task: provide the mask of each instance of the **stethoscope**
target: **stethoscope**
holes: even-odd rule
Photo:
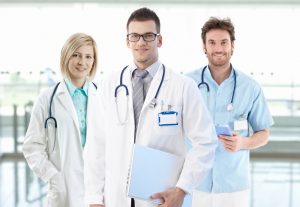
[[[55,131],[55,137],[52,151],[50,152],[53,152],[55,148],[57,136],[56,132],[57,130],[57,121],[55,117],[53,116],[52,115],[52,104],[54,96],[56,93],[58,87],[60,83],[59,81],[54,88],[54,89],[51,96],[50,100],[48,117],[45,121],[44,126],[47,131],[48,122],[51,121],[55,122],[54,123]],[[92,82],[95,88],[97,89],[97,85],[93,82]]]
[[[231,100],[229,104],[227,106],[227,111],[233,111],[234,107],[233,106],[233,102],[235,94],[236,86],[236,74],[235,70],[231,67],[233,71],[234,83],[234,84]],[[205,66],[202,71],[201,76],[201,81],[198,85],[199,90],[201,86],[204,85],[206,87],[208,95],[210,92],[210,88],[207,82],[204,81],[204,74],[205,70],[209,67],[207,66]]]
[[[122,125],[125,124],[128,117],[128,108],[129,96],[129,92],[128,88],[123,82],[123,76],[125,71],[128,67],[128,65],[122,69],[120,76],[120,82],[118,86],[115,89],[114,95],[115,99],[116,106],[119,123]],[[122,121],[120,117],[117,101],[118,96],[118,92],[120,88],[124,88],[126,93],[127,105],[127,107],[125,115],[125,119]],[[155,95],[150,104],[149,103],[149,107],[153,109],[156,107],[157,103],[157,98],[161,88],[163,82],[165,77],[165,67],[162,63],[163,71],[160,83],[157,90]]]

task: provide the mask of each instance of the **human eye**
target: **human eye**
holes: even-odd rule
[[[147,38],[152,38],[156,35],[152,33],[147,33],[143,35]]]
[[[77,58],[79,57],[79,54],[78,53],[74,53],[72,56],[72,57]]]
[[[136,33],[132,33],[128,35],[129,40],[131,40],[135,41],[139,39],[140,35]]]
[[[129,36],[134,37],[135,37],[135,38],[140,36],[140,35],[136,33],[133,33]]]
[[[154,40],[156,35],[153,33],[147,33],[143,35],[146,40]]]
[[[88,60],[92,60],[94,58],[90,55],[86,55],[86,57]]]
[[[208,43],[210,46],[214,46],[215,44],[215,42],[213,41],[208,41]]]
[[[228,45],[228,41],[222,41],[221,44],[223,46],[227,46]]]

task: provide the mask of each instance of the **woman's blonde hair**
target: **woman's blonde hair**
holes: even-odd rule
[[[88,45],[93,47],[94,55],[94,60],[92,68],[89,74],[89,79],[93,79],[95,77],[97,68],[97,62],[98,64],[97,58],[98,54],[97,53],[97,46],[95,40],[90,36],[83,33],[76,33],[71,36],[67,40],[62,48],[61,52],[60,63],[61,72],[64,78],[65,77],[70,77],[68,66],[70,60],[72,56],[80,47]]]

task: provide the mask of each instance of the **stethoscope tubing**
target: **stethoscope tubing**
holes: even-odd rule
[[[126,96],[130,95],[129,94],[129,91],[127,86],[123,83],[123,78],[125,70],[128,68],[128,65],[124,67],[121,72],[120,76],[120,80],[119,85],[115,88],[114,97],[117,98],[118,92],[118,90],[122,87],[124,87],[126,91]],[[158,88],[155,95],[154,99],[156,100],[160,91],[163,82],[165,77],[165,68],[164,64],[162,64],[163,68],[163,72],[161,80]]]
[[[53,91],[50,99],[49,112],[49,116],[45,121],[45,126],[43,127],[47,128],[47,124],[48,120],[52,120],[54,121],[54,125],[56,129],[57,127],[57,122],[55,118],[55,117],[52,116],[52,104],[54,96],[60,83],[61,82],[58,82],[55,87]]]
[[[205,85],[207,92],[208,93],[210,92],[210,88],[207,82],[204,81],[204,74],[205,70],[209,67],[207,66],[205,66],[202,71],[201,76],[201,81],[198,85],[199,90],[201,86],[201,85]],[[231,67],[233,71],[234,81],[234,85],[231,99],[230,104],[233,105],[234,98],[236,89],[236,81],[237,83],[236,76],[236,72],[232,67],[231,65]]]
[[[126,96],[130,95],[129,94],[129,91],[127,86],[124,84],[123,83],[123,76],[125,71],[128,67],[128,65],[124,67],[121,72],[120,79],[120,84],[115,88],[114,97],[117,98],[117,94],[119,89],[122,87],[124,87],[126,92]]]
[[[128,65],[124,67],[121,72],[120,77],[119,85],[117,86],[116,87],[114,92],[115,102],[117,106],[117,102],[118,90],[122,88],[122,87],[125,88],[126,91],[127,103],[128,104],[129,91],[127,86],[123,83],[123,78],[125,70],[128,68]],[[156,105],[156,100],[158,96],[162,86],[162,84],[165,78],[165,68],[164,64],[162,64],[163,68],[163,71],[161,80],[155,95],[150,104],[151,108],[154,108]],[[124,122],[123,123],[120,119],[118,107],[117,108],[118,118],[120,123],[122,124],[126,123],[126,121],[128,117],[128,108],[126,113]]]
[[[55,117],[53,116],[52,115],[52,103],[57,90],[60,83],[59,81],[54,88],[54,89],[51,95],[50,100],[49,111],[49,115],[47,119],[45,121],[44,126],[47,131],[47,124],[49,120],[52,120],[54,123],[55,130],[57,130],[57,121]],[[53,153],[56,143],[56,131],[55,134],[54,145],[52,151]],[[96,89],[97,89],[97,88],[96,84],[92,82]]]

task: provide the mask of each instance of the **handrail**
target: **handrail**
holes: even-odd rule
[[[267,145],[257,149],[251,151],[250,153],[250,157],[251,161],[257,162],[260,161],[276,162],[280,161],[293,162],[300,162],[300,141],[270,141]]]

